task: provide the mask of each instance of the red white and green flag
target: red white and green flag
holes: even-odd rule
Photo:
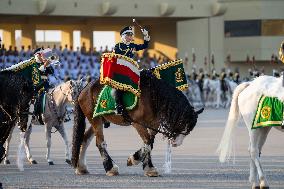
[[[131,92],[137,96],[140,96],[139,84],[140,78],[139,66],[138,65],[134,60],[128,57],[122,55],[111,53],[104,53],[102,56],[101,64],[100,77],[100,83],[103,84],[109,85],[114,88],[117,89]]]

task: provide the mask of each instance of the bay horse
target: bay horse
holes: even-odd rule
[[[5,150],[4,146],[3,146],[9,135],[10,131],[16,123],[17,119],[21,114],[21,112],[27,108],[33,96],[34,91],[33,87],[33,83],[28,80],[23,76],[19,74],[13,72],[7,71],[1,71],[0,74],[0,164],[3,159],[5,154]]]
[[[231,104],[228,118],[223,136],[220,143],[217,151],[219,154],[219,160],[224,163],[230,156],[232,149],[233,137],[236,125],[237,125],[240,114],[241,115],[248,130],[250,141],[249,145],[250,161],[250,175],[249,180],[252,184],[252,188],[269,188],[269,186],[262,167],[260,160],[260,156],[263,145],[264,145],[271,127],[266,127],[254,129],[251,129],[254,118],[258,105],[259,100],[262,95],[272,97],[277,97],[280,101],[284,102],[284,88],[282,85],[282,78],[277,78],[270,76],[261,76],[250,82],[245,82],[237,86],[234,92]],[[283,132],[284,132],[284,129],[279,126],[274,128]]]
[[[155,135],[159,132],[171,140],[173,146],[177,146],[181,144],[185,136],[192,131],[196,124],[198,116],[203,110],[195,111],[183,93],[164,81],[155,77],[150,70],[143,70],[140,74],[140,86],[141,94],[136,107],[132,110],[128,112],[129,116],[132,120],[132,124],[122,118],[124,117],[113,114],[104,115],[93,118],[93,112],[96,101],[103,87],[98,80],[91,83],[84,88],[80,94],[74,110],[75,114],[73,131],[72,162],[76,174],[88,174],[86,162],[86,151],[94,135],[96,136],[96,145],[103,160],[103,165],[107,176],[119,175],[118,168],[108,153],[106,141],[103,132],[103,124],[104,120],[123,126],[127,126],[131,125],[136,129],[144,144],[145,145],[128,158],[127,163],[128,166],[136,165],[142,162],[145,176],[159,176],[157,169],[152,164],[151,156]],[[85,132],[86,125],[85,118],[87,118],[92,126]]]
[[[66,163],[71,164],[71,159],[70,155],[69,142],[63,125],[66,112],[66,108],[68,103],[74,104],[75,100],[78,96],[79,93],[83,87],[82,80],[78,81],[68,80],[70,81],[65,82],[50,90],[46,95],[45,106],[45,110],[42,115],[44,124],[45,125],[46,143],[47,147],[46,158],[49,165],[54,165],[53,161],[50,156],[51,140],[51,135],[53,126],[59,133],[64,141],[65,147],[65,159]],[[37,164],[36,160],[34,160],[30,151],[29,143],[30,137],[32,130],[32,125],[40,125],[40,123],[36,121],[31,121],[33,116],[31,112],[28,119],[26,119],[30,121],[24,124],[28,125],[24,135],[24,143],[26,151],[26,155],[28,160],[31,164]],[[10,134],[6,142],[6,156],[4,160],[4,164],[10,164],[8,157],[9,148],[9,144],[12,137],[13,128],[10,133]]]

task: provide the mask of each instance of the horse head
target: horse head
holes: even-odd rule
[[[201,108],[201,109],[197,111],[193,111],[191,110],[187,116],[189,119],[184,123],[185,125],[184,130],[179,133],[175,138],[170,139],[170,141],[173,147],[177,147],[181,145],[182,144],[185,137],[192,131],[195,126],[197,122],[198,114],[202,113],[204,109],[205,108]]]
[[[178,146],[182,143],[182,139],[192,131],[196,124],[198,116],[203,110],[195,111],[193,107],[189,102],[184,94],[173,86],[170,85],[165,81],[161,79],[158,79],[150,73],[144,72],[142,71],[140,75],[140,82],[141,96],[151,97],[149,103],[156,119],[159,124],[157,131],[163,134],[164,136],[173,141],[174,146]],[[145,94],[148,93],[148,95]]]
[[[81,90],[83,89],[83,81],[82,79],[80,80],[74,80],[76,81],[72,80],[68,81],[65,83],[65,87],[62,87],[61,89],[64,95],[67,96],[68,101],[72,103],[73,104],[75,104],[75,102],[79,95]]]

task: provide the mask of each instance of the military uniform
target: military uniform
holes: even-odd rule
[[[142,32],[144,36],[144,43],[142,44],[136,44],[131,41],[127,41],[126,37],[127,38],[129,36],[133,36],[134,34],[134,28],[130,26],[123,28],[120,33],[122,40],[122,42],[117,43],[114,48],[114,52],[117,54],[119,54],[132,58],[134,57],[134,53],[137,51],[142,50],[148,48],[150,37],[145,29],[141,29]],[[127,113],[123,104],[122,95],[123,97],[123,91],[119,90],[115,90],[115,100],[117,105],[116,106],[116,110],[118,115],[122,115],[125,117],[127,117]]]
[[[142,50],[148,48],[148,46],[149,42],[144,40],[144,44],[136,44],[132,43],[128,44],[128,45],[122,42],[119,43],[115,45],[114,50],[115,53],[118,54],[119,54],[132,58],[134,57],[134,53],[137,51]]]

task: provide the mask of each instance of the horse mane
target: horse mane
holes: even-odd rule
[[[150,70],[143,70],[140,74],[140,81],[141,97],[145,93],[149,92],[150,94],[152,109],[153,112],[159,119],[160,124],[159,131],[161,131],[169,138],[174,138],[181,133],[184,132],[187,134],[193,129],[197,121],[197,113],[196,113],[184,94],[173,86],[170,85],[165,81],[161,79],[157,79]]]

